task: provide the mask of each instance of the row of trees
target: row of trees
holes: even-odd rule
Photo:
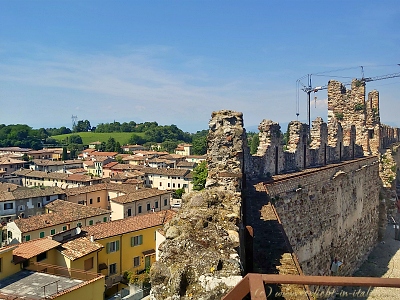
[[[139,144],[149,147],[155,144],[160,144],[163,151],[173,152],[179,143],[191,143],[193,146],[193,153],[201,155],[206,153],[206,144],[207,130],[199,131],[193,134],[183,131],[174,125],[159,126],[157,122],[147,122],[138,124],[133,121],[121,123],[117,122],[109,123],[102,123],[95,127],[91,127],[89,120],[79,120],[72,130],[64,126],[59,128],[47,128],[33,129],[27,125],[18,124],[16,125],[8,125],[0,124],[0,147],[6,147],[15,146],[27,148],[31,148],[37,150],[43,148],[43,144],[56,146],[60,144],[53,136],[58,135],[74,133],[65,140],[70,151],[74,149],[77,151],[83,149],[82,140],[78,133],[90,131],[99,132],[133,132],[129,142],[130,144]],[[109,151],[120,151],[120,145],[113,139],[111,139],[100,146],[98,150]]]

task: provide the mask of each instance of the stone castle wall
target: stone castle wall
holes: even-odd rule
[[[323,167],[314,172],[274,183],[266,184],[267,191],[281,219],[285,231],[302,267],[303,272],[308,275],[320,275],[327,274],[332,260],[335,256],[344,263],[341,275],[351,275],[376,243],[378,237],[379,217],[379,194],[381,186],[379,176],[379,165],[377,157],[372,156],[333,166]]]
[[[251,177],[265,178],[271,175],[296,171],[312,167],[321,166],[370,155],[378,155],[392,143],[399,141],[400,133],[399,128],[392,128],[380,123],[379,110],[379,93],[375,90],[368,93],[368,99],[365,98],[365,83],[354,79],[350,90],[346,89],[344,85],[337,81],[331,80],[328,85],[328,122],[326,123],[319,117],[313,121],[309,131],[308,125],[295,121],[289,123],[285,139],[281,133],[281,129],[279,124],[269,120],[263,120],[259,126],[259,145],[256,155],[247,163],[253,168],[246,174]]]

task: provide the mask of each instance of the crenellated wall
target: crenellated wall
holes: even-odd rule
[[[256,155],[245,163],[254,166],[247,175],[253,178],[263,178],[272,175],[296,171],[314,167],[321,166],[371,155],[378,155],[392,143],[399,141],[400,133],[399,128],[392,128],[380,123],[379,110],[379,93],[375,90],[368,93],[368,100],[365,99],[365,82],[353,80],[351,89],[347,89],[341,82],[330,80],[328,86],[328,122],[326,123],[319,117],[313,121],[309,131],[308,125],[295,121],[290,122],[285,137],[280,132],[280,125],[270,120],[263,120],[259,126],[259,145]]]

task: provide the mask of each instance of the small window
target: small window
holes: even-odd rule
[[[56,231],[55,229],[51,229],[50,234],[53,235],[57,232]]]
[[[89,223],[89,225],[93,225],[93,220],[90,220]]]
[[[175,183],[172,184],[173,188],[175,188]]]
[[[117,273],[117,270],[116,263],[112,263],[114,264],[110,264],[109,267],[109,275],[112,275]]]
[[[132,247],[140,245],[142,245],[143,241],[143,235],[137,235],[139,236],[135,236],[131,237],[131,245]]]
[[[155,203],[155,207],[157,210],[158,206],[158,201],[156,201]]]
[[[119,241],[117,240],[118,241],[111,242],[106,244],[106,247],[107,253],[110,253],[119,251]]]
[[[38,255],[37,256],[37,262],[39,262],[45,260],[47,257],[47,252],[44,252]]]
[[[164,206],[167,206],[168,204],[168,200],[166,199],[164,199]]]
[[[168,187],[170,187],[170,183],[168,183]]]
[[[140,266],[140,257],[138,256],[136,257],[134,257],[133,262],[133,266],[136,267]]]
[[[161,183],[160,181],[159,186],[162,187],[162,182]]]
[[[92,204],[93,204],[93,200],[94,199],[90,198],[89,203]]]
[[[67,226],[63,226],[62,229],[63,231],[67,230]]]
[[[40,235],[39,233],[40,238],[42,238],[46,235],[45,234],[44,232],[40,232]]]
[[[127,211],[127,215],[128,217],[132,216],[132,211],[130,207]]]
[[[46,201],[50,201],[50,196],[46,196]]]
[[[26,235],[25,238],[25,242],[30,241],[30,235]]]
[[[77,224],[77,227],[81,227],[82,225],[79,221]]]
[[[103,222],[107,222],[107,217],[103,217]]]
[[[142,213],[142,207],[140,204],[138,207],[138,212],[139,214]]]
[[[5,203],[4,206],[4,210],[14,209],[13,208],[13,203]]]
[[[7,234],[8,234],[8,238],[11,239],[12,239],[13,236],[11,231],[8,231]]]
[[[37,204],[38,209],[39,208],[41,207],[41,203],[39,201]]]
[[[84,261],[84,270],[87,271],[93,268],[93,257],[90,258]]]
[[[99,204],[100,201],[100,197],[97,197],[97,201]]]
[[[147,211],[149,211],[151,209],[150,204],[151,203],[147,203]]]

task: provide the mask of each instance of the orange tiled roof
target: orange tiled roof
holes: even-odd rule
[[[119,153],[117,152],[105,152],[95,151],[93,152],[89,155],[94,156],[104,156],[113,157],[117,155]]]
[[[98,183],[100,184],[95,184],[88,186],[69,188],[65,189],[64,192],[67,196],[73,196],[92,192],[104,190],[109,191],[109,190],[113,191],[117,191],[125,193],[128,193],[137,190],[135,186],[115,184],[116,183]]]
[[[104,215],[110,213],[110,211],[99,208],[91,207],[62,200],[56,200],[46,205],[46,208],[54,212],[52,213],[37,215],[27,218],[17,219],[13,221],[22,233],[29,232],[49,227],[74,221],[77,221],[96,216]]]
[[[162,225],[169,221],[169,220],[177,213],[171,210],[158,211],[160,212],[149,213],[144,215],[131,217],[119,220],[103,223],[97,224],[83,228],[89,235],[93,235],[95,240],[97,240],[119,235],[140,230],[156,226]]]
[[[29,259],[51,249],[55,248],[60,245],[60,243],[54,240],[47,238],[40,238],[42,239],[38,239],[26,242],[20,243],[17,248],[13,250],[14,262],[16,264],[24,260]]]
[[[91,242],[89,238],[85,237],[80,237],[71,240],[62,244],[59,249],[62,254],[71,260],[75,260],[79,258],[83,257],[91,253],[102,249],[103,247],[104,246],[96,242]]]

